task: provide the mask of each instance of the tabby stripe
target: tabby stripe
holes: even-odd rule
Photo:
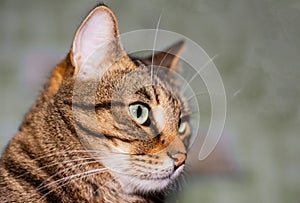
[[[123,138],[121,138],[109,135],[105,135],[106,138],[109,139],[115,139],[119,140],[123,142],[130,143],[135,141],[137,140],[131,140]]]
[[[120,140],[120,141],[129,143],[135,141],[137,140],[131,140],[123,138],[120,138],[115,136],[103,134],[103,136],[101,133],[95,132],[91,130],[84,127],[81,123],[77,122],[76,123],[76,124],[80,129],[86,133],[91,135],[95,137],[102,138],[104,137],[108,139],[115,139]]]
[[[146,99],[151,100],[151,97],[148,93],[145,87],[144,87],[140,89],[135,93],[143,96],[146,98]]]
[[[116,101],[109,101],[111,102],[106,102],[98,104],[95,105],[95,109],[104,108],[106,109],[116,106],[120,107],[124,107],[125,105],[124,103]]]
[[[9,164],[4,164],[4,169],[15,179],[16,179],[19,184],[22,185],[21,182],[29,183],[32,187],[36,188],[40,186],[40,185],[44,183],[44,180],[41,180],[41,177],[39,177],[31,173],[31,170],[26,169],[21,163],[17,162],[13,159],[9,160],[7,160]],[[50,202],[59,202],[61,198],[55,195],[50,189],[46,188],[42,189],[44,190],[36,190],[36,192],[37,192],[42,196],[50,192],[52,193],[46,197],[49,203]],[[25,154],[29,155],[31,152],[27,151],[25,143],[20,142],[20,146]],[[32,169],[33,172],[36,169]]]
[[[84,127],[80,122],[76,122],[76,126],[78,126],[80,130],[84,131],[86,133],[95,137],[102,138],[103,138],[103,136],[106,136],[104,135],[102,136],[101,134],[97,132],[95,132],[91,130]]]
[[[156,102],[159,106],[160,103],[159,98],[158,96],[159,96],[157,92],[155,87],[152,86],[155,97]]]
[[[73,133],[77,132],[76,131],[76,130],[72,124],[69,118],[67,118],[63,112],[62,112],[60,108],[58,108],[57,111],[62,121],[66,124],[67,128],[68,129]]]
[[[64,101],[65,104],[71,106],[72,106],[85,110],[92,110],[104,108],[105,109],[109,109],[113,106],[118,106],[123,107],[125,106],[124,103],[116,101],[109,101],[97,104],[96,105],[92,104],[76,103],[74,102]]]

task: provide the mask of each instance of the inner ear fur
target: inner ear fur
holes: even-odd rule
[[[84,73],[86,73],[85,79],[87,79],[93,75],[100,71],[101,67],[94,66],[90,66],[86,67],[84,65],[88,60],[92,60],[97,59],[97,64],[103,64],[113,60],[113,57],[123,52],[123,49],[119,39],[119,31],[118,26],[115,15],[113,13],[109,8],[103,5],[100,5],[91,11],[82,23],[76,32],[71,50],[71,60],[72,64],[75,68],[74,74],[76,77],[80,70]],[[92,59],[91,58],[92,54],[98,55]]]

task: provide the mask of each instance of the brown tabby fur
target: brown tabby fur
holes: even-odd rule
[[[26,116],[17,134],[8,145],[4,152],[0,161],[0,202],[109,202],[157,202],[164,201],[159,193],[126,193],[118,180],[109,170],[105,170],[98,174],[71,179],[64,182],[58,182],[63,178],[69,177],[75,174],[106,167],[99,161],[95,161],[94,157],[86,150],[77,134],[76,126],[72,112],[72,101],[74,85],[76,78],[76,69],[72,62],[72,51],[53,71],[48,83],[34,105]],[[106,135],[93,143],[101,142],[106,150],[124,145],[130,145],[129,155],[141,157],[150,164],[156,154],[158,160],[167,157],[166,150],[176,150],[186,153],[182,138],[178,138],[176,130],[181,106],[187,106],[176,99],[178,95],[173,96],[162,88],[157,96],[166,110],[171,115],[169,127],[163,131],[161,136],[145,141],[136,140],[128,135],[120,134],[108,124],[112,118],[107,109],[100,109],[98,113],[101,133]],[[85,92],[89,92],[88,89],[80,91],[83,95],[82,104],[93,105],[107,101],[111,101],[111,95],[118,81],[129,72],[136,69],[139,63],[147,65],[147,59],[143,62],[132,59],[126,55],[113,64],[97,91],[96,101],[92,104],[85,97]],[[156,76],[157,81],[165,85],[173,85],[173,82],[163,81]],[[138,79],[142,81],[144,77],[148,77],[150,73],[146,71],[145,75]],[[84,159],[88,160],[89,164],[84,164]],[[188,114],[187,107],[184,112]],[[91,146],[92,150],[96,146]]]

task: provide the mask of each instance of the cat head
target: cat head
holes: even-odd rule
[[[127,193],[136,193],[162,190],[172,183],[183,171],[187,154],[187,148],[191,127],[189,123],[190,114],[187,103],[179,91],[180,85],[176,77],[178,66],[179,55],[183,49],[184,43],[180,42],[148,58],[135,58],[128,56],[124,50],[119,37],[119,32],[116,18],[109,8],[102,6],[97,6],[86,18],[76,32],[70,56],[72,65],[74,67],[73,78],[75,82],[73,93],[73,110],[77,133],[85,148],[93,152],[92,155],[115,175]]]

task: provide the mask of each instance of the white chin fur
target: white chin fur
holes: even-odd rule
[[[168,186],[180,175],[184,168],[184,165],[182,165],[174,172],[170,175],[170,177],[162,179],[141,179],[136,177],[126,176],[120,174],[116,174],[118,178],[117,178],[120,182],[122,185],[124,190],[127,194],[140,193],[158,192],[164,189]]]

